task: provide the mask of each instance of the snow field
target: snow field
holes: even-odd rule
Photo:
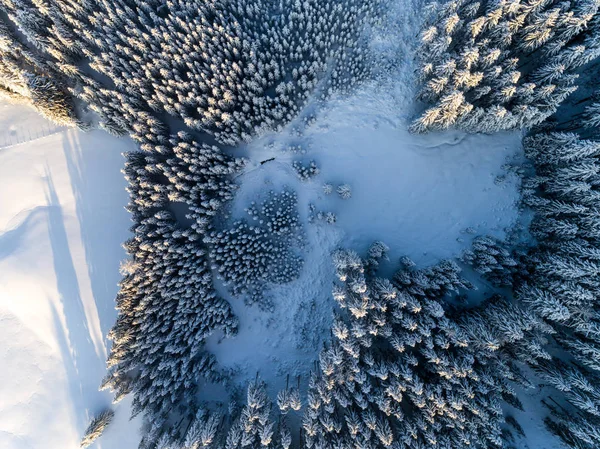
[[[0,150],[0,290],[0,338],[4,343],[0,348],[0,364],[3,368],[0,386],[0,447],[8,449],[76,448],[90,418],[112,402],[110,394],[98,391],[98,385],[106,370],[107,332],[115,320],[114,300],[120,275],[117,268],[125,253],[120,245],[128,237],[129,215],[123,208],[127,202],[124,179],[120,172],[123,162],[120,152],[135,148],[129,140],[114,138],[101,131],[86,133],[72,129]],[[137,446],[139,419],[129,423],[129,398],[116,407],[116,419],[95,448],[131,448]],[[1,105],[1,118],[24,127],[46,127],[44,120],[23,106]]]

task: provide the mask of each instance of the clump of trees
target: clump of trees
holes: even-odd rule
[[[153,447],[157,449],[201,448],[208,447],[234,449],[260,449],[266,447],[276,449],[289,449],[292,445],[292,435],[285,418],[273,411],[274,407],[267,393],[266,384],[257,377],[248,387],[244,406],[240,409],[232,404],[225,415],[219,411],[200,408],[196,413],[174,432],[162,432],[159,436],[146,434],[143,442],[146,447]],[[148,441],[153,441],[152,446],[148,445]]]
[[[517,269],[518,263],[501,241],[489,236],[480,236],[475,238],[470,249],[463,253],[462,259],[473,267],[475,271],[498,287],[507,287],[513,285],[513,274]]]
[[[379,260],[385,256],[385,245],[377,244],[369,251],[369,257],[365,262],[351,251],[340,250],[333,255],[339,282],[332,293],[341,310],[334,321],[332,342],[320,355],[319,371],[311,378],[303,424],[305,447],[386,447],[411,448],[502,447],[503,401],[521,407],[512,385],[518,383],[527,384],[517,364],[505,355],[508,348],[526,350],[527,336],[544,325],[534,317],[501,301],[493,307],[456,318],[449,316],[444,309],[442,299],[447,295],[471,285],[460,277],[458,265],[448,261],[424,270],[402,269],[390,280],[375,277]]]
[[[524,186],[524,201],[536,212],[530,229],[537,241],[537,246],[530,253],[527,261],[528,276],[517,292],[518,298],[552,326],[553,339],[568,356],[540,365],[537,370],[543,379],[557,390],[555,395],[567,401],[547,401],[552,413],[547,420],[547,425],[571,447],[588,448],[598,447],[600,440],[597,430],[600,425],[599,415],[600,391],[597,387],[600,376],[600,304],[598,300],[600,265],[600,238],[597,206],[600,193],[600,141],[583,138],[576,132],[551,132],[536,134],[525,139],[524,146],[526,154],[534,164],[535,174],[527,179]],[[581,132],[586,134],[586,121],[582,121]]]
[[[123,267],[123,278],[117,298],[118,319],[108,336],[113,342],[108,362],[109,371],[101,386],[114,391],[116,402],[130,392],[134,395],[133,416],[143,412],[157,432],[181,406],[185,415],[198,407],[197,384],[203,380],[218,382],[224,380],[212,355],[204,350],[204,342],[207,336],[218,330],[230,336],[237,331],[237,320],[227,302],[216,294],[208,256],[209,251],[202,239],[220,205],[232,197],[235,187],[230,176],[243,166],[243,162],[225,157],[217,148],[198,144],[184,133],[166,139],[160,138],[163,143],[151,146],[149,138],[145,145],[148,152],[129,152],[124,172],[129,183],[130,201],[128,207],[134,222],[132,229],[133,237],[124,244],[130,259]],[[173,202],[187,205],[192,223],[191,227],[183,226],[169,209]]]
[[[144,436],[142,447],[173,449],[194,447],[261,448],[287,449],[291,447],[452,448],[467,446],[477,448],[502,448],[507,428],[504,424],[505,404],[523,410],[513,386],[531,386],[517,362],[520,358],[541,367],[550,356],[541,350],[534,336],[548,332],[548,326],[535,315],[511,304],[502,297],[494,297],[483,307],[460,313],[445,310],[445,297],[472,287],[460,275],[460,268],[450,260],[425,270],[415,270],[408,259],[404,259],[404,267],[390,279],[377,278],[379,262],[387,257],[387,247],[379,241],[370,246],[366,260],[351,251],[339,250],[333,254],[338,282],[332,291],[339,308],[332,327],[332,341],[324,348],[310,377],[306,397],[301,396],[299,378],[297,387],[288,385],[278,393],[275,408],[267,393],[266,384],[258,378],[249,384],[245,403],[241,409],[232,402],[226,412],[218,408],[197,407],[195,412],[187,415],[175,427],[152,426]],[[302,422],[300,433],[293,440],[286,416],[292,411],[300,413]]]
[[[454,127],[471,132],[495,132],[500,130],[528,128],[541,123],[555,112],[557,108],[576,88],[577,70],[600,55],[600,18],[597,0],[553,1],[490,1],[454,0],[431,4],[429,18],[420,36],[421,45],[417,52],[419,60],[419,79],[422,87],[418,95],[419,99],[431,105],[411,126],[413,132],[423,132]]]
[[[139,143],[141,151],[125,155],[134,236],[124,244],[128,254],[117,299],[118,319],[109,336],[113,342],[103,387],[114,391],[115,401],[132,392],[133,414],[144,413],[148,425],[141,446],[149,448],[202,447],[289,448],[293,442],[285,419],[276,416],[262,381],[251,383],[244,408],[225,414],[203,408],[200,382],[222,382],[226,378],[203,343],[214,331],[233,336],[238,324],[229,304],[215,292],[213,270],[217,271],[235,294],[258,298],[266,282],[289,282],[298,276],[303,261],[293,252],[302,234],[294,192],[273,193],[265,203],[248,208],[250,219],[227,225],[216,219],[237,188],[232,179],[246,161],[225,156],[222,145],[233,145],[291,122],[310,96],[325,96],[363,80],[370,68],[360,43],[360,30],[374,15],[379,3],[356,0],[309,0],[301,2],[272,2],[268,0],[217,0],[210,2],[147,0],[116,1],[0,0],[0,96],[30,104],[56,123],[83,126],[76,113],[83,104],[95,113],[101,127],[116,135],[128,134]],[[520,408],[513,385],[531,386],[519,363],[526,362],[556,391],[548,401],[548,427],[572,447],[591,449],[600,446],[600,323],[597,293],[600,289],[599,146],[600,103],[593,94],[579,113],[553,131],[528,136],[523,145],[536,171],[524,184],[524,201],[535,213],[530,230],[538,245],[518,261],[495,239],[479,237],[463,259],[498,287],[515,285],[517,304],[496,295],[476,308],[460,312],[446,306],[445,297],[470,286],[452,261],[419,271],[409,259],[391,279],[377,278],[378,263],[386,254],[386,245],[375,244],[364,261],[351,251],[338,251],[334,257],[339,282],[333,292],[339,307],[329,345],[323,350],[304,402],[297,388],[285,388],[277,398],[281,413],[303,410],[301,447],[382,447],[415,448],[502,447],[504,403]],[[550,117],[577,87],[579,72],[600,54],[600,17],[597,0],[482,0],[455,0],[432,6],[419,51],[420,99],[430,106],[412,125],[414,133],[456,127],[473,133],[537,126]],[[81,444],[92,443],[113,416],[107,411],[92,422]],[[293,165],[302,181],[317,175],[319,167],[298,162]],[[322,192],[352,198],[351,186],[325,184]],[[335,223],[336,215],[311,209],[311,217]]]
[[[245,221],[237,221],[228,229],[218,231],[214,230],[204,237],[204,242],[210,246],[210,257],[219,274],[236,296],[247,294],[249,302],[256,302],[262,300],[262,292],[266,284],[273,283],[280,284],[290,282],[298,277],[304,261],[294,253],[302,236],[302,231],[297,210],[297,197],[294,191],[285,190],[280,193],[270,192],[267,200],[259,206],[254,201],[246,211],[255,224],[249,224]]]
[[[558,108],[577,87],[579,75],[589,78],[586,87],[595,87],[597,81],[586,74],[586,66],[600,57],[600,3],[595,0],[579,0],[569,3],[554,1],[480,1],[459,0],[433,5],[427,25],[422,32],[419,56],[421,88],[418,98],[432,105],[412,125],[412,131],[423,132],[454,127],[473,133],[536,127],[536,132],[524,139],[525,154],[533,165],[533,174],[526,176],[523,185],[523,203],[535,212],[529,230],[536,244],[517,259],[490,238],[478,238],[463,259],[499,287],[514,284],[515,297],[520,307],[538,323],[536,329],[519,348],[511,341],[507,352],[513,359],[527,362],[547,385],[554,387],[554,392],[544,401],[550,411],[546,425],[570,447],[595,448],[600,445],[600,392],[596,387],[600,378],[600,320],[598,300],[600,266],[598,213],[600,157],[597,126],[600,122],[598,94],[586,94],[556,113]],[[488,305],[481,313],[481,325],[490,320],[495,308]]]
[[[361,81],[368,72],[359,43],[360,32],[377,8],[377,2],[364,2],[360,0],[284,2],[237,0],[206,3],[174,0],[165,3],[161,0],[122,2],[37,2],[5,0],[2,4],[10,20],[29,44],[46,55],[51,68],[68,79],[71,91],[97,112],[104,127],[119,133],[130,128],[123,125],[122,109],[111,110],[104,100],[119,100],[123,109],[168,114],[179,119],[190,129],[211,133],[219,142],[232,145],[266,130],[276,129],[293,119],[311,94],[325,95]]]
[[[285,2],[238,0],[206,3],[172,0],[166,3],[161,0],[123,2],[3,0],[0,4],[6,23],[2,22],[0,32],[3,65],[10,64],[19,78],[29,73],[52,80],[67,101],[57,102],[60,98],[53,92],[47,100],[40,94],[30,102],[44,112],[50,104],[56,107],[46,114],[57,121],[75,120],[75,113],[70,102],[75,96],[96,113],[100,126],[117,135],[130,133],[139,115],[170,115],[190,129],[211,134],[221,143],[231,145],[266,131],[278,129],[294,118],[310,96],[326,96],[360,82],[370,72],[360,41],[360,32],[374,16],[378,3],[358,0]],[[0,83],[4,95],[23,98],[23,82],[18,89],[12,80]]]
[[[27,10],[15,9],[15,15],[11,15],[18,28],[11,27],[0,15],[0,97],[13,102],[23,103],[32,106],[46,118],[58,124],[71,126],[84,124],[78,121],[72,96],[60,83],[63,78],[58,70],[49,63],[49,56],[35,48],[30,48],[18,39],[17,33],[27,29],[27,26],[34,27],[39,26],[34,17],[30,17]]]
[[[320,170],[315,161],[311,161],[307,164],[297,160],[292,163],[292,167],[296,172],[298,179],[303,182],[307,182],[319,174]]]

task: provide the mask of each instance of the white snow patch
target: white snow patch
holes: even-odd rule
[[[128,199],[121,169],[124,162],[120,152],[136,149],[131,141],[112,137],[101,131],[86,133],[69,129],[44,137],[40,131],[53,128],[25,106],[0,105],[0,128],[20,130],[22,136],[33,129],[32,140],[0,149],[0,324],[0,367],[0,447],[8,449],[77,448],[90,418],[111,404],[111,394],[97,391],[99,384],[106,371],[107,344],[105,336],[115,319],[114,301],[120,276],[117,268],[125,253],[120,244],[129,236],[130,216],[124,209]],[[130,448],[137,446],[139,421],[129,422],[130,404],[129,398],[116,406],[116,418],[95,448]]]
[[[391,248],[390,255],[394,263],[401,255],[408,255],[420,265],[431,265],[442,259],[456,257],[470,244],[471,238],[464,233],[467,229],[480,235],[489,234],[501,238],[518,217],[519,179],[505,172],[501,167],[521,153],[520,133],[501,133],[494,135],[469,135],[454,131],[421,135],[410,134],[406,129],[407,123],[401,114],[402,104],[379,93],[388,87],[370,86],[353,98],[335,101],[320,113],[316,123],[304,133],[309,148],[307,157],[315,159],[322,169],[318,181],[335,185],[350,184],[353,193],[351,199],[344,201],[334,194],[326,197],[322,195],[315,200],[316,207],[336,212],[344,236],[340,244],[364,253],[372,240],[382,240]],[[499,176],[507,177],[503,182],[495,183]]]
[[[32,108],[20,104],[6,103],[0,103],[0,142],[0,149],[41,138],[66,130],[66,127],[57,125],[44,119],[39,113]]]

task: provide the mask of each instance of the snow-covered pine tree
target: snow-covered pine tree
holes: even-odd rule
[[[106,409],[92,419],[85,432],[84,436],[81,441],[80,446],[82,448],[86,448],[96,441],[95,440],[99,438],[111,422],[114,416],[114,412],[110,409]]]
[[[529,127],[540,123],[552,114],[568,95],[575,90],[575,70],[599,56],[598,0],[579,0],[568,3],[557,1],[499,1],[454,0],[441,3],[434,2],[420,38],[421,45],[417,52],[419,61],[421,89],[418,98],[431,105],[410,127],[415,133],[456,127],[471,132],[494,132],[499,130]]]

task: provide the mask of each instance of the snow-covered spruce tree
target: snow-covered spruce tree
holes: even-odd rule
[[[524,140],[525,153],[535,165],[535,176],[525,180],[525,202],[536,212],[530,229],[539,244],[528,256],[529,277],[517,292],[518,299],[550,324],[555,332],[553,339],[570,356],[538,366],[538,370],[546,381],[556,388],[555,396],[567,400],[551,406],[552,414],[547,421],[548,427],[560,436],[571,447],[591,449],[600,446],[600,436],[596,430],[600,424],[598,408],[600,395],[595,386],[600,378],[600,304],[597,299],[600,288],[600,223],[597,206],[600,195],[600,142],[583,139],[577,134],[556,132],[533,135]]]
[[[490,1],[453,0],[431,5],[429,17],[420,36],[421,45],[417,52],[419,60],[419,75],[422,86],[417,98],[432,105],[410,127],[416,133],[455,127],[471,132],[494,132],[500,130],[528,127],[538,124],[554,113],[567,96],[575,90],[576,70],[600,55],[600,20],[597,0],[577,0],[570,2],[539,0],[530,1],[512,0]]]
[[[502,447],[501,426],[503,420],[502,399],[515,397],[509,381],[517,380],[512,363],[504,357],[499,347],[491,347],[481,350],[466,331],[471,322],[460,323],[449,318],[439,301],[450,292],[470,286],[459,277],[459,269],[453,262],[444,262],[432,268],[420,271],[399,271],[391,281],[372,276],[376,269],[378,248],[366,263],[351,251],[338,251],[333,255],[340,284],[335,286],[333,294],[342,311],[334,320],[333,341],[320,355],[320,371],[311,377],[303,426],[305,447],[435,448],[479,447],[483,448]]]
[[[569,447],[580,448],[594,448],[598,446],[600,439],[600,424],[598,398],[600,398],[600,391],[599,387],[600,377],[596,373],[583,369],[578,364],[566,363],[558,359],[539,365],[537,371],[543,381],[557,391],[562,398],[568,401],[559,403],[552,396],[544,401],[545,405],[550,409],[551,413],[545,420],[548,429],[562,439]]]
[[[584,133],[588,138],[598,139],[600,136],[600,91],[596,91],[592,95],[580,101],[584,104],[583,112],[575,117],[571,118],[569,129],[577,132],[580,134]],[[592,78],[593,82],[596,80]]]
[[[114,416],[114,412],[110,409],[107,409],[102,412],[92,419],[85,432],[84,436],[81,441],[80,446],[81,448],[85,448],[91,445],[95,440],[99,438],[111,422]]]
[[[464,261],[472,265],[475,271],[491,282],[496,286],[501,287],[511,286],[513,283],[512,275],[517,263],[511,255],[509,251],[504,247],[503,243],[492,237],[488,236],[481,236],[474,239],[471,249],[465,251],[462,257]]]
[[[246,211],[255,224],[250,224],[246,221],[236,221],[230,228],[212,231],[204,237],[204,242],[210,247],[210,258],[222,278],[226,283],[235,296],[247,294],[249,303],[260,301],[265,285],[271,283],[280,284],[289,282],[297,278],[303,265],[303,260],[294,253],[302,236],[297,207],[296,193],[285,189],[282,193],[269,192],[268,200],[259,207],[254,201]]]

